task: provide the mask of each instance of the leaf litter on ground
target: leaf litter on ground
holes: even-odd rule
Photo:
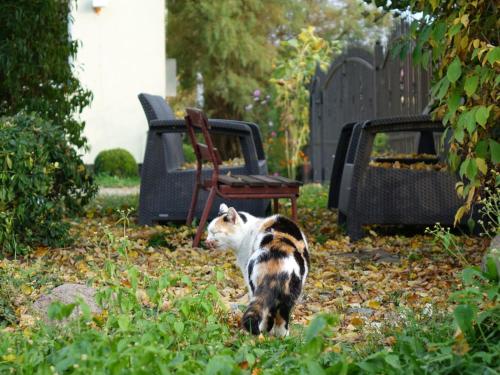
[[[320,312],[330,312],[339,316],[339,323],[335,329],[334,340],[341,342],[362,342],[369,335],[380,332],[384,326],[397,325],[405,318],[399,313],[404,308],[423,312],[452,311],[448,298],[453,291],[461,286],[459,279],[460,263],[428,234],[415,234],[408,236],[394,234],[380,235],[371,228],[367,237],[352,244],[336,224],[336,213],[329,210],[301,207],[299,211],[300,223],[309,239],[311,256],[311,268],[302,298],[293,312],[293,324],[305,326]],[[20,294],[12,298],[16,318],[11,320],[11,328],[30,326],[34,318],[30,314],[30,305],[42,294],[62,283],[81,283],[98,287],[105,282],[103,270],[106,259],[112,258],[125,273],[125,262],[133,263],[142,274],[157,277],[166,269],[188,279],[190,283],[175,287],[174,294],[181,297],[207,285],[216,285],[229,313],[228,322],[232,330],[240,330],[240,319],[248,298],[243,278],[232,253],[192,248],[191,243],[196,228],[179,225],[144,227],[136,225],[133,219],[127,228],[111,217],[78,219],[73,221],[71,232],[77,239],[73,247],[51,249],[39,246],[29,257],[19,260],[0,259],[0,268],[13,273],[13,277],[35,266],[47,282],[33,281],[21,287]],[[481,238],[462,235],[459,240],[463,254],[470,264],[478,265],[488,242]],[[125,257],[120,255],[124,239],[126,243]]]

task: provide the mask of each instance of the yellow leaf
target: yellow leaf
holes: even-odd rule
[[[430,1],[432,8],[433,12],[436,9],[439,3],[439,0],[430,0]]]
[[[369,302],[368,300],[367,306],[373,309],[379,309],[380,307],[380,303],[378,301],[374,300],[370,300]]]
[[[363,320],[359,317],[354,317],[352,318],[350,323],[354,326],[358,327],[362,325],[363,325]]]
[[[466,212],[466,208],[465,206],[461,206],[457,211],[455,215],[454,222],[455,227],[458,223],[459,223],[463,216]]]
[[[47,253],[48,249],[47,247],[37,247],[34,253],[34,256],[37,257],[42,257]]]
[[[341,345],[338,343],[336,344],[332,347],[332,351],[336,353],[340,353],[341,351]]]
[[[486,175],[488,171],[487,165],[484,159],[480,158],[476,158],[476,164],[478,168],[482,173],[484,175]]]
[[[21,290],[25,295],[29,295],[31,294],[33,290],[31,286],[27,285],[23,285],[21,286]]]
[[[473,42],[473,44],[474,48],[478,48],[480,45],[480,41],[479,39],[475,39]]]
[[[461,22],[464,26],[465,27],[467,27],[469,23],[469,16],[466,14],[464,14],[461,18],[460,20]]]
[[[7,362],[14,362],[16,359],[17,358],[16,355],[11,353],[12,354],[9,354],[2,356],[2,359]]]

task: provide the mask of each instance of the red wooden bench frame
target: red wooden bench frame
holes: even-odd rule
[[[219,166],[222,162],[218,151],[214,146],[210,133],[210,126],[204,112],[195,108],[187,108],[185,119],[189,137],[194,149],[197,161],[195,185],[187,219],[187,225],[191,225],[196,207],[199,190],[203,188],[209,191],[209,193],[193,243],[194,248],[198,246],[213,203],[216,196],[228,199],[274,199],[274,212],[279,210],[278,198],[287,198],[291,200],[292,210],[292,218],[297,221],[297,199],[299,195],[299,188],[303,183],[279,176],[253,175],[246,176],[242,175],[232,176],[220,174]],[[213,165],[212,175],[210,179],[202,181],[202,165],[204,161],[209,162]],[[196,128],[201,130],[205,144],[198,142],[195,132]]]

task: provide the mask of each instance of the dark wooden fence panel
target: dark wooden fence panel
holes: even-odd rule
[[[359,121],[376,118],[403,116],[424,113],[428,102],[429,84],[429,74],[424,70],[413,65],[410,53],[403,61],[397,57],[393,58],[378,42],[372,52],[358,48],[348,48],[345,53],[335,59],[332,63],[326,74],[318,70],[311,84],[310,116],[311,140],[309,149],[314,181],[321,182],[329,181],[334,155],[342,126],[348,122]],[[390,148],[399,152],[415,152],[418,136],[413,133],[390,134],[389,141]],[[389,45],[407,32],[407,25],[401,24],[396,28],[391,36]]]

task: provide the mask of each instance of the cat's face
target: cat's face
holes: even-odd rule
[[[225,204],[221,204],[219,210],[219,216],[212,220],[208,226],[208,235],[205,244],[210,248],[221,250],[237,249],[240,243],[241,237],[243,233],[242,227],[245,224],[237,212],[233,207],[229,207]]]

